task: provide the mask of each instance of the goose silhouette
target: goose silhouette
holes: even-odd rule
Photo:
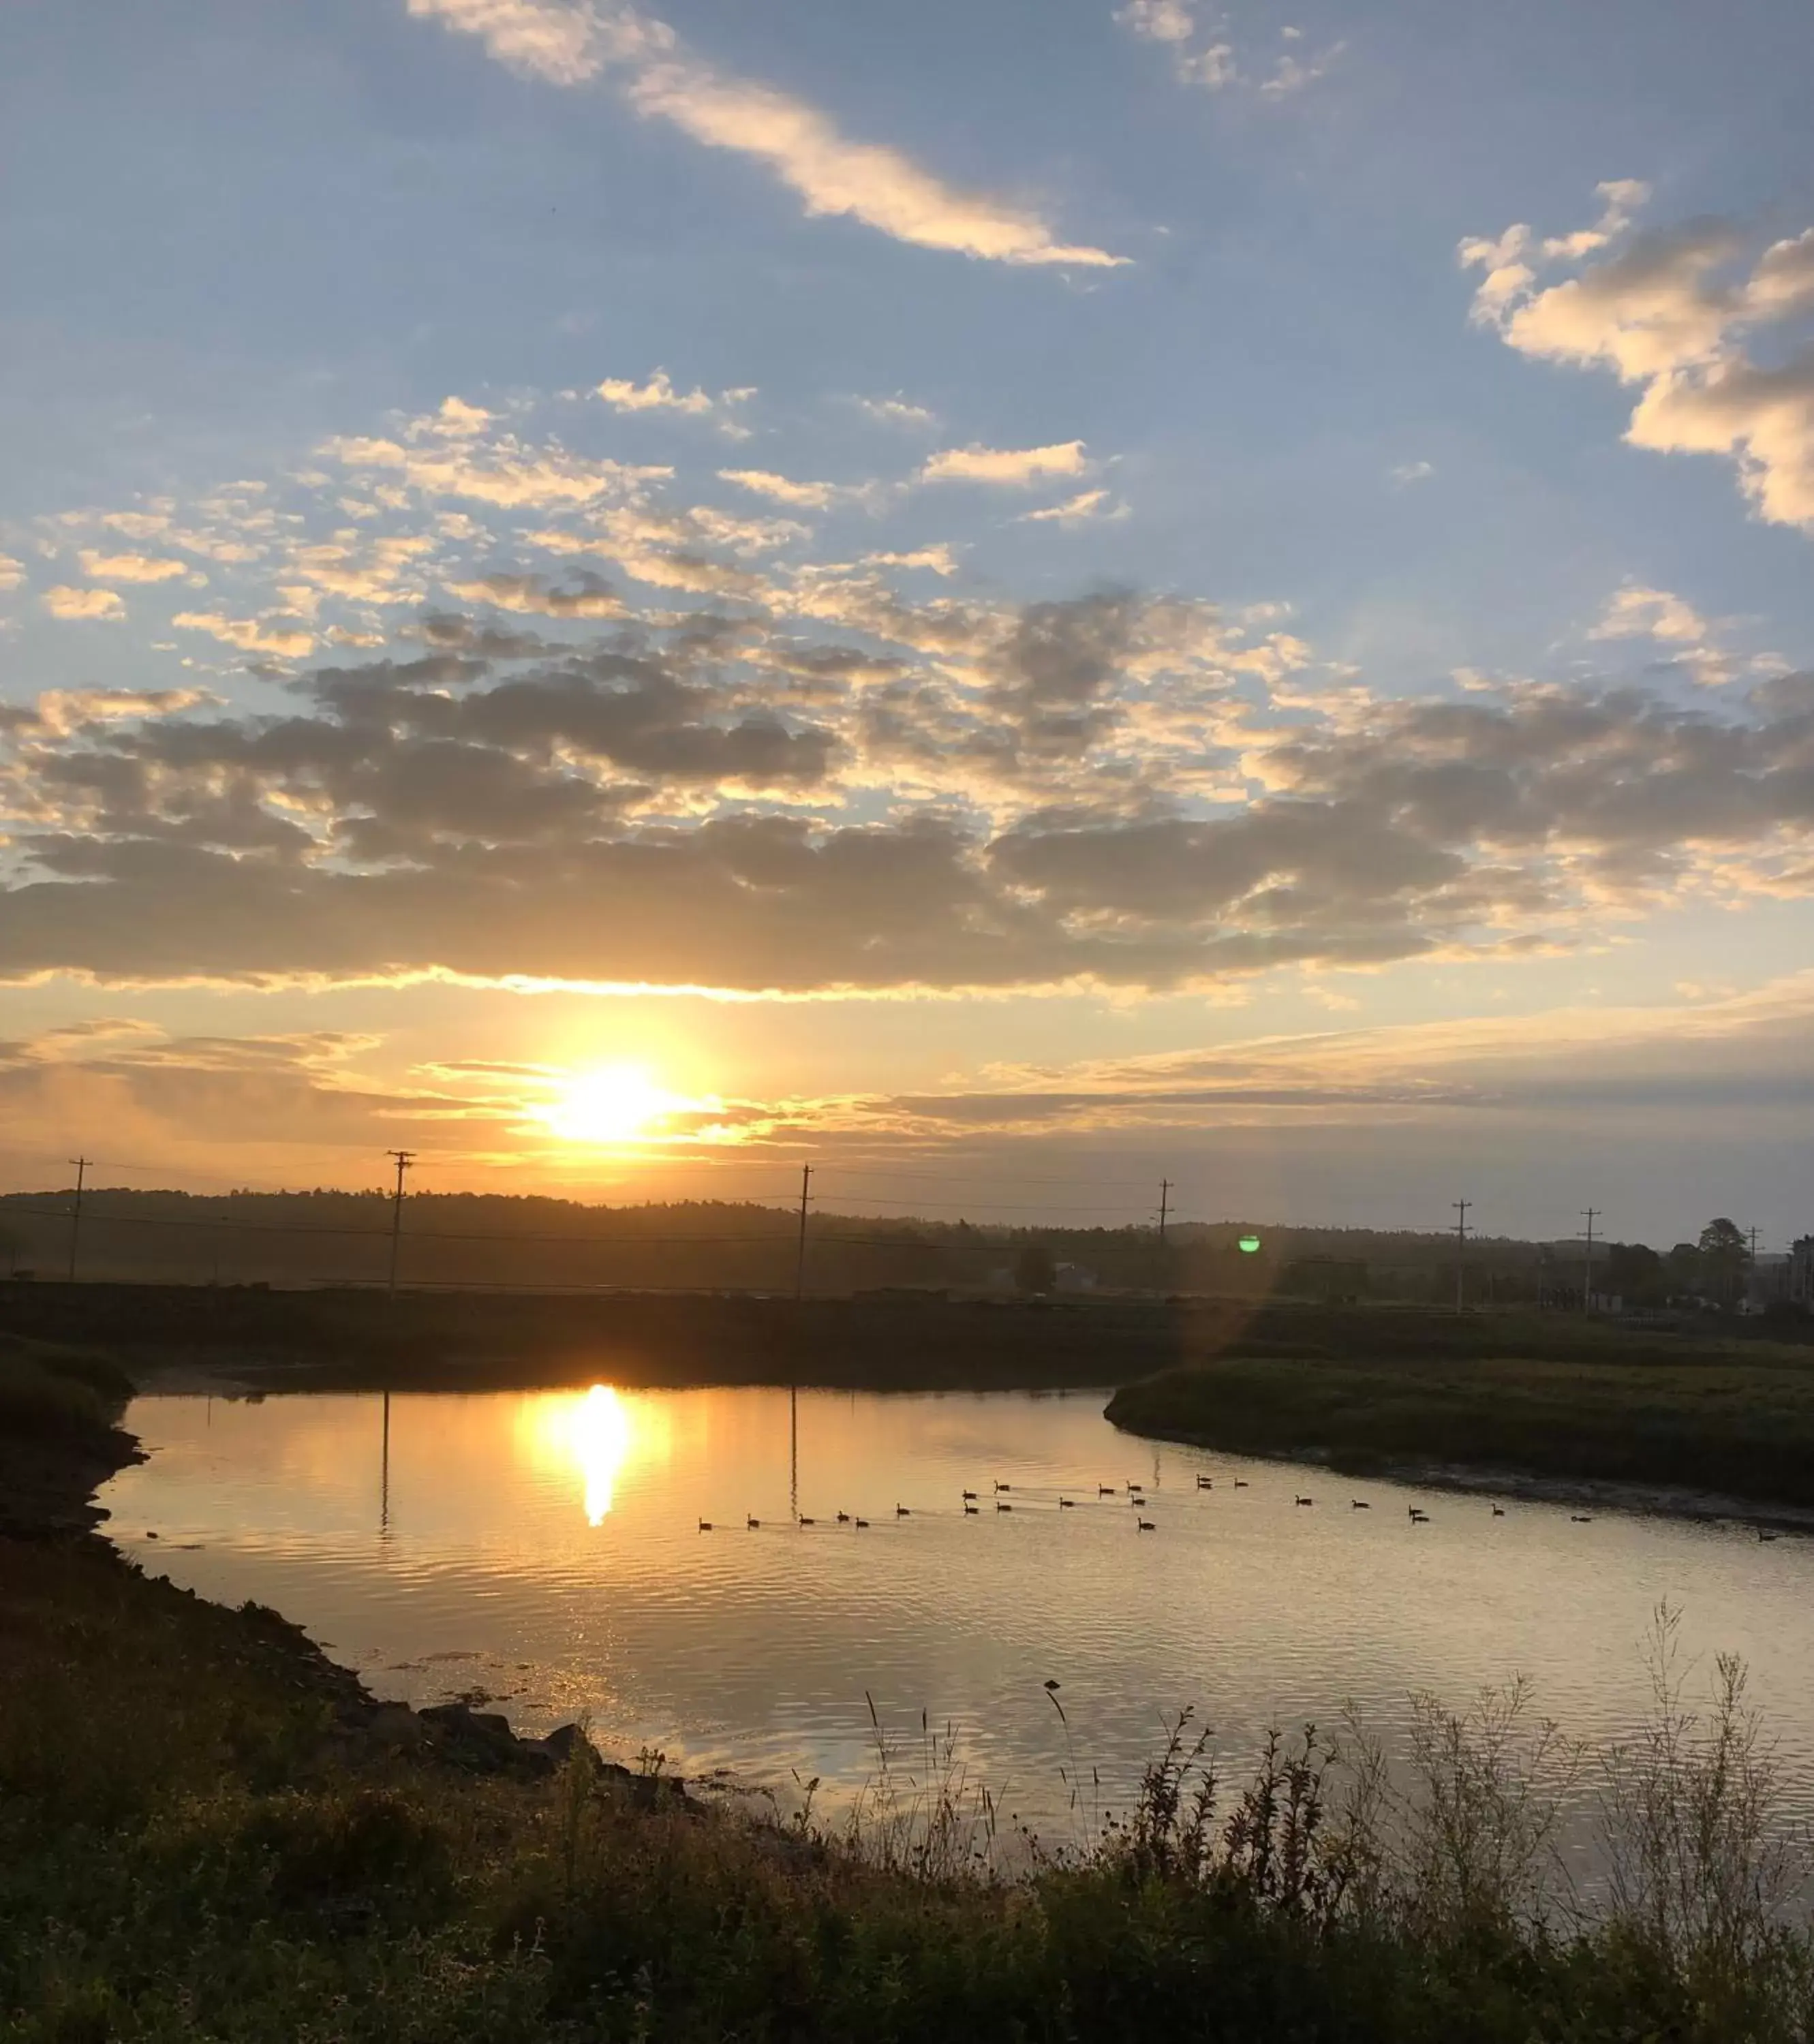
[[[701,1533],[709,1532],[713,1530],[713,1522],[701,1517],[698,1521],[698,1529]]]
[[[1136,1531],[1142,1532],[1156,1530],[1155,1523],[1137,1518],[1136,1522]]]

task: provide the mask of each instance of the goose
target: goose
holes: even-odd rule
[[[1060,1496],[1058,1501],[1059,1508],[1063,1509],[1074,1508],[1074,1501],[1066,1497]]]
[[[977,1498],[978,1493],[973,1491],[967,1489],[962,1492],[962,1498],[964,1502],[974,1502]]]
[[[1776,1541],[1780,1536],[1777,1531],[1759,1527],[1758,1535],[1760,1543],[1770,1543]]]
[[[840,1510],[836,1515],[836,1522],[840,1524],[850,1523],[850,1515]]]
[[[1410,1515],[1411,1523],[1422,1525],[1431,1523],[1428,1515],[1420,1511],[1413,1510]]]
[[[967,1503],[963,1506],[963,1516],[977,1516],[979,1511],[979,1506],[973,1503]]]
[[[1571,1523],[1593,1523],[1592,1515],[1570,1514]]]
[[[1244,1488],[1250,1487],[1249,1481],[1245,1479],[1234,1478],[1232,1485],[1232,1488]]]
[[[1012,1504],[1002,1502],[998,1498],[995,1504],[995,1509],[997,1513],[1012,1512],[1013,1508]]]
[[[713,1530],[713,1523],[701,1517],[698,1520],[698,1531],[702,1533],[709,1532]]]
[[[859,1529],[867,1529],[870,1525],[870,1521],[859,1516],[855,1519],[854,1523],[855,1527]]]
[[[1370,1509],[1370,1501],[1356,1499],[1351,1499],[1351,1509]]]
[[[1505,1516],[1504,1508],[1494,1503],[1492,1508],[1492,1516],[1497,1517]]]
[[[1301,1507],[1313,1506],[1313,1497],[1308,1496],[1294,1494],[1294,1504]]]
[[[997,1494],[1011,1492],[1012,1489],[1011,1483],[997,1481],[993,1485],[993,1490]]]
[[[746,1524],[748,1530],[759,1530],[761,1521],[755,1516],[747,1515]]]
[[[1199,1473],[1196,1478],[1196,1488],[1199,1490],[1206,1490],[1212,1489],[1213,1486],[1213,1477]]]
[[[895,1510],[895,1516],[898,1519],[911,1516],[911,1509],[897,1503]]]
[[[1142,1532],[1156,1530],[1155,1523],[1141,1519],[1136,1519],[1136,1531]]]
[[[1099,1485],[1097,1488],[1097,1494],[1099,1499],[1105,1497],[1111,1497],[1116,1494],[1113,1485]]]
[[[813,1517],[801,1516],[797,1519],[797,1523],[801,1528],[815,1527],[817,1521]]]

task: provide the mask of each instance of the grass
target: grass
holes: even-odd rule
[[[0,1431],[10,1436],[79,1438],[103,1433],[112,1426],[121,1402],[131,1393],[130,1381],[116,1365],[102,1355],[0,1334]]]
[[[1472,1352],[1347,1355],[1236,1353],[1162,1373],[1119,1390],[1106,1409],[1111,1421],[1133,1432],[1262,1454],[1316,1454],[1356,1473],[1403,1462],[1438,1462],[1564,1477],[1697,1487],[1762,1504],[1814,1505],[1814,1357],[1804,1350],[1754,1344],[1739,1349],[1683,1344],[1676,1352],[1586,1335],[1574,1356],[1536,1352],[1528,1329],[1482,1315],[1466,1335]]]

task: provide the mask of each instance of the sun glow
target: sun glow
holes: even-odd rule
[[[554,1134],[568,1142],[598,1145],[629,1142],[654,1135],[674,1114],[693,1104],[657,1086],[645,1068],[618,1064],[576,1074],[567,1081],[558,1099],[537,1112]]]

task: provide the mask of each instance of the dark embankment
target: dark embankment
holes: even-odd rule
[[[0,2034],[32,2044],[219,2039],[266,2044],[544,2044],[658,2038],[675,2044],[934,2044],[959,2036],[1064,2044],[1163,2038],[1229,2044],[1520,2044],[1665,2038],[1674,2044],[1792,2044],[1808,2036],[1814,1956],[1805,1938],[1774,1928],[1755,1866],[1758,1800],[1743,1744],[1715,1741],[1724,1801],[1681,1740],[1639,1785],[1642,1810],[1695,1815],[1689,1854],[1591,1928],[1546,1933],[1534,1911],[1534,1875],[1546,1834],[1502,1730],[1434,1720],[1428,1800],[1389,1835],[1337,1794],[1323,1753],[1289,1743],[1218,1805],[1184,1739],[1155,1764],[1135,1811],[1091,1853],[1006,1882],[967,1872],[971,1831],[935,1794],[863,1834],[742,1822],[641,1773],[604,1766],[581,1735],[531,1746],[495,1720],[380,1706],[274,1612],[225,1610],[138,1573],[91,1533],[56,1533],[81,1519],[89,1471],[130,1453],[94,1363],[10,1344],[6,1439],[33,1443],[46,1520],[0,1536]]]
[[[751,1294],[435,1293],[221,1287],[0,1283],[0,1334],[104,1350],[136,1373],[175,1366],[225,1371],[250,1384],[330,1389],[462,1389],[558,1385],[603,1375],[621,1385],[795,1383],[877,1389],[1005,1389],[1113,1385],[1226,1354],[1382,1358],[1516,1354],[1558,1360],[1688,1358],[1711,1352],[1670,1332],[1634,1337],[1567,1316],[1454,1316],[1428,1309],[1181,1297],[984,1300],[909,1292],[804,1299]]]
[[[1318,1458],[1357,1473],[1409,1467],[1491,1470],[1560,1480],[1678,1487],[1766,1506],[1814,1507],[1814,1356],[1807,1349],[1638,1338],[1592,1327],[1560,1335],[1549,1322],[1494,1321],[1483,1315],[1474,1322],[1428,1323],[1421,1340],[1409,1328],[1397,1353],[1235,1352],[1168,1370],[1119,1389],[1106,1409],[1112,1422],[1133,1432],[1241,1452]]]

